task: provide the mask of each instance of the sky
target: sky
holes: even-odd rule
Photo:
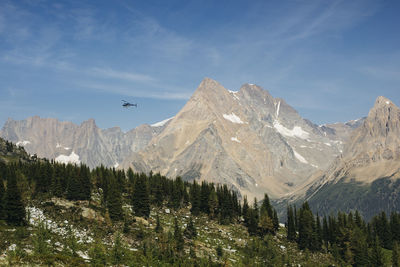
[[[190,1],[163,0],[134,1],[122,0],[108,1],[0,0],[0,127],[9,118],[21,120],[31,116],[50,117],[79,124],[92,117],[100,128],[121,127],[125,132],[144,123],[151,124],[173,116],[182,108],[205,76],[214,79],[230,90],[237,90],[245,83],[254,83],[269,91],[275,97],[281,97],[304,117],[317,124],[343,122],[366,116],[378,96],[382,95],[400,105],[400,1],[356,0],[352,1],[340,0],[302,1],[298,0]],[[123,109],[121,100],[137,103],[137,108]]]

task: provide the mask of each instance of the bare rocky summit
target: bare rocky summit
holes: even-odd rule
[[[275,198],[285,195],[304,182],[312,172],[326,169],[342,149],[345,137],[342,137],[329,127],[323,129],[304,119],[282,99],[272,97],[269,92],[254,84],[245,84],[236,92],[228,90],[214,80],[206,78],[201,83],[188,102],[159,135],[155,136],[147,146],[124,160],[122,167],[147,172],[152,170],[171,177],[180,176],[187,180],[197,179],[226,184],[248,196],[261,198],[265,192]],[[323,130],[331,132],[329,137]]]

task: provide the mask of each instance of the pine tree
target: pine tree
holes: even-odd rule
[[[375,239],[373,243],[370,258],[370,266],[372,266],[379,267],[384,265],[384,261],[382,249],[380,245],[378,237],[375,237]]]
[[[136,181],[134,188],[132,199],[132,204],[134,212],[136,216],[143,217],[147,218],[149,216],[150,212],[150,208],[149,191],[147,184],[147,178],[145,174],[141,174]]]
[[[178,176],[173,182],[173,190],[171,198],[172,202],[172,206],[174,209],[178,209],[181,208],[183,200],[184,189],[184,185],[182,180],[180,176]]]
[[[0,220],[6,219],[5,218],[4,210],[4,206],[5,190],[3,180],[1,176],[0,177]]]
[[[243,199],[242,213],[244,221],[244,224],[247,226],[249,222],[249,214],[248,216],[249,207],[247,199],[247,198],[246,194]]]
[[[159,233],[163,232],[163,227],[161,225],[159,216],[157,213],[156,218],[156,225],[155,230],[158,234]]]
[[[113,175],[109,178],[111,178],[109,186],[108,197],[107,202],[107,206],[109,213],[110,218],[114,221],[118,221],[122,219],[123,217],[122,202],[122,198],[119,185],[114,177],[114,175]]]
[[[189,221],[186,228],[184,232],[185,237],[189,239],[193,239],[197,236],[197,232],[193,222],[192,216],[191,218],[190,216]]]
[[[117,233],[116,237],[115,238],[113,247],[111,253],[111,260],[114,265],[118,266],[123,262],[124,256],[124,249],[121,239],[120,233]]]
[[[369,261],[368,252],[368,246],[366,241],[366,237],[365,235],[360,228],[356,227],[355,226],[351,239],[351,247],[353,254],[354,262],[354,266],[368,266]],[[357,221],[356,224],[357,226]]]
[[[177,251],[180,252],[183,250],[184,245],[184,241],[181,229],[178,223],[178,221],[176,217],[175,216],[174,223],[174,234],[175,246]]]
[[[208,214],[210,213],[209,208],[209,203],[210,191],[208,183],[205,181],[203,181],[201,185],[200,192],[200,210],[204,213]]]
[[[293,210],[292,206],[288,206],[287,209],[287,239],[291,241],[295,241],[296,239],[296,232],[294,218]]]
[[[394,212],[392,212],[390,218],[390,223],[391,235],[393,239],[393,241],[397,241],[399,244],[400,240],[400,217],[398,213]]]
[[[277,213],[277,212],[274,208],[273,211],[273,219],[272,217],[274,228],[274,232],[277,232],[279,229],[279,219]]]
[[[195,179],[194,181],[190,191],[190,201],[192,205],[191,209],[191,213],[196,216],[199,215],[200,211],[200,205],[201,207],[200,198],[200,188]]]
[[[300,210],[299,219],[299,236],[298,240],[299,248],[303,250],[307,248],[312,250],[313,234],[314,226],[314,221],[312,213],[307,202],[305,202]]]
[[[400,249],[397,241],[395,241],[393,245],[392,254],[391,262],[393,267],[400,267]]]
[[[208,207],[209,207],[209,215],[211,219],[214,219],[216,217],[218,210],[218,198],[216,193],[214,187],[212,187],[211,191],[210,191]]]
[[[248,222],[247,226],[249,234],[252,235],[256,235],[258,231],[258,217],[256,213],[259,213],[254,210],[255,209],[249,208],[247,212],[248,216]]]
[[[21,198],[21,194],[18,188],[16,179],[15,170],[10,170],[10,176],[8,177],[7,188],[4,201],[5,202],[4,211],[6,218],[6,222],[11,225],[23,225],[25,222],[25,207],[23,203]]]

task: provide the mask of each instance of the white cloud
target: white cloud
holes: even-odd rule
[[[131,72],[125,72],[114,70],[110,68],[99,68],[95,67],[88,71],[88,73],[93,75],[105,77],[109,78],[118,79],[136,82],[154,82],[155,80],[154,78],[148,75]]]

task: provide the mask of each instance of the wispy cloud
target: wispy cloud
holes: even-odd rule
[[[76,83],[76,87],[77,86],[81,88],[86,88],[92,90],[98,90],[115,94],[118,94],[126,96],[135,97],[147,98],[179,100],[180,99],[185,100],[189,98],[190,94],[184,91],[176,91],[162,90],[158,91],[154,90],[138,89],[137,86],[115,86],[115,84],[110,84],[100,83],[89,81],[83,81]]]
[[[109,78],[128,81],[137,82],[154,82],[157,80],[149,75],[130,72],[117,71],[110,68],[98,68],[96,67],[89,70],[88,73],[91,75],[107,78]]]
[[[363,67],[361,68],[361,72],[369,76],[372,76],[379,79],[396,81],[400,81],[400,68],[396,67],[392,68],[388,68],[387,66],[383,67],[374,67],[371,66],[367,67]]]

